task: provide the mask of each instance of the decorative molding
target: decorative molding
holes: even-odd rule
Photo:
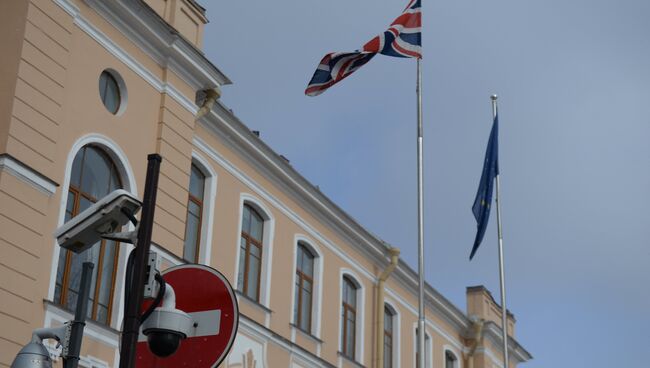
[[[109,347],[117,349],[119,348],[119,331],[118,331],[106,326],[102,326],[88,318],[84,330],[84,334],[100,342]],[[74,314],[50,302],[45,300],[44,304],[45,308],[45,327],[50,327],[58,325],[74,319]]]
[[[524,348],[512,337],[508,335],[508,350],[511,355],[520,362],[525,362],[533,358],[531,354]],[[485,323],[484,330],[484,336],[488,338],[496,346],[503,346],[503,338],[502,329],[495,323],[490,321]]]
[[[169,82],[164,82],[160,79],[152,72],[141,64],[137,59],[128,53],[105,34],[79,14],[74,19],[74,23],[82,30],[97,42],[115,57],[160,93],[166,93],[175,100],[183,107],[195,115],[198,110],[198,108],[194,102],[184,95]]]
[[[44,175],[33,169],[10,155],[11,154],[0,154],[0,172],[6,172],[10,174],[48,196],[53,195],[56,191],[58,184]]]
[[[123,0],[104,1],[100,0],[83,0],[108,22],[113,25],[132,42],[162,67],[168,67],[195,90],[209,88],[231,84],[230,79],[205,57],[202,51],[198,49],[184,38],[152,9],[141,1]],[[68,2],[69,0],[57,0]]]
[[[184,108],[194,115],[199,110],[192,98],[187,97],[169,82],[164,82],[100,30],[83,16],[79,10],[79,8],[68,0],[54,0],[57,4],[73,17],[73,22],[83,31],[87,34],[105,49],[160,93],[166,93]],[[126,35],[141,49],[145,50],[150,57],[163,67],[172,65],[177,67],[172,70],[187,83],[195,89],[201,89],[206,87],[196,80],[188,81],[187,78],[183,78],[182,68],[181,64],[173,62],[173,59],[166,59],[161,55],[157,55],[154,51],[155,49],[143,39],[138,39],[136,31],[132,31]],[[112,16],[109,21],[113,23],[123,34],[128,25],[116,16]],[[114,2],[102,2],[100,3],[92,2],[99,7],[104,7],[103,3],[110,4]],[[189,64],[198,67],[195,63]]]
[[[240,314],[238,333],[242,333],[266,342],[272,342],[278,346],[296,357],[298,357],[303,361],[314,367],[336,368],[336,366],[313,354],[298,345],[293,343],[284,337],[261,325],[250,318],[242,314]]]

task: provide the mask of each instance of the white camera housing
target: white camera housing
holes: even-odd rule
[[[57,239],[58,244],[62,247],[76,253],[80,253],[84,251],[101,239],[102,235],[114,232],[129,221],[129,217],[123,213],[123,209],[128,213],[134,215],[142,205],[140,201],[130,193],[123,189],[119,189],[112,192],[87,209],[82,212],[56,230],[54,235]]]
[[[169,284],[165,284],[165,293],[163,297],[162,306],[155,308],[151,315],[142,323],[141,328],[142,332],[147,338],[149,349],[158,357],[167,357],[173,355],[178,348],[182,340],[186,339],[190,335],[193,325],[193,320],[190,315],[175,307],[175,292]]]

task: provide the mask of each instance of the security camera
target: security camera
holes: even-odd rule
[[[147,338],[148,345],[153,354],[159,357],[168,357],[175,353],[183,339],[187,338],[190,333],[192,327],[193,321],[190,315],[182,311],[175,308],[175,294],[173,289],[169,284],[165,284],[165,289],[161,307],[155,308],[149,317],[141,324],[142,332]]]
[[[76,253],[80,253],[84,251],[101,239],[102,235],[112,233],[130,220],[141,206],[141,202],[130,193],[121,189],[112,192],[79,214],[56,230],[54,234],[60,246]]]
[[[63,326],[55,328],[41,328],[33,331],[31,341],[20,350],[12,363],[11,368],[52,368],[52,360],[47,349],[43,344],[43,339],[54,339],[59,343],[65,344],[64,349],[67,349],[67,339],[70,334],[70,325],[67,324]]]

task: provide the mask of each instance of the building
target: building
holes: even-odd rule
[[[417,274],[397,257],[397,252],[361,226],[302,177],[218,101],[218,88],[231,82],[201,51],[202,35],[207,18],[203,8],[193,0],[15,0],[0,3],[0,37],[4,50],[0,63],[0,327],[0,366],[8,367],[35,328],[58,325],[72,318],[78,287],[81,260],[90,258],[96,263],[88,322],[82,352],[81,367],[118,367],[119,328],[123,316],[125,260],[132,247],[104,241],[76,257],[57,247],[52,235],[57,227],[114,188],[123,188],[141,197],[148,152],[163,155],[152,247],[162,256],[161,268],[185,262],[201,262],[221,271],[237,287],[241,316],[237,340],[223,367],[414,367],[417,312]],[[499,307],[483,287],[467,288],[468,312],[461,311],[430,286],[426,288],[426,352],[428,368],[501,367]],[[532,357],[514,338],[515,319],[509,319],[511,368]]]

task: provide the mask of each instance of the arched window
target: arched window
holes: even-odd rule
[[[299,243],[297,250],[295,287],[294,304],[294,323],[301,329],[311,334],[312,305],[314,288],[314,255],[303,243]]]
[[[259,302],[260,298],[260,282],[262,262],[263,243],[263,235],[264,219],[254,208],[247,204],[244,204],[242,219],[242,230],[240,240],[240,254],[238,278],[238,289],[247,296]]]
[[[199,252],[201,236],[202,219],[205,184],[205,176],[195,164],[192,164],[191,169],[189,190],[187,210],[185,236],[183,252],[183,258],[189,262],[199,263]]]
[[[393,344],[394,338],[393,321],[395,314],[393,310],[389,306],[385,304],[384,309],[384,349],[383,364],[384,368],[393,368]]]
[[[456,368],[456,363],[457,359],[456,357],[451,351],[447,350],[445,352],[445,368]]]
[[[77,297],[79,292],[82,263],[89,260],[94,263],[93,274],[89,299],[88,317],[105,324],[109,323],[112,310],[112,304],[117,263],[119,248],[116,242],[109,240],[102,240],[83,253],[77,254],[61,249],[59,255],[54,298],[54,302],[72,310],[76,309]],[[70,179],[65,212],[65,221],[69,220],[115,189],[122,188],[122,183],[115,165],[109,156],[101,149],[92,145],[87,145],[80,149],[74,159]]]
[[[341,311],[342,315],[342,354],[353,360],[355,359],[356,327],[357,322],[356,318],[357,312],[357,286],[353,280],[346,276],[343,277],[342,302],[342,306]]]

